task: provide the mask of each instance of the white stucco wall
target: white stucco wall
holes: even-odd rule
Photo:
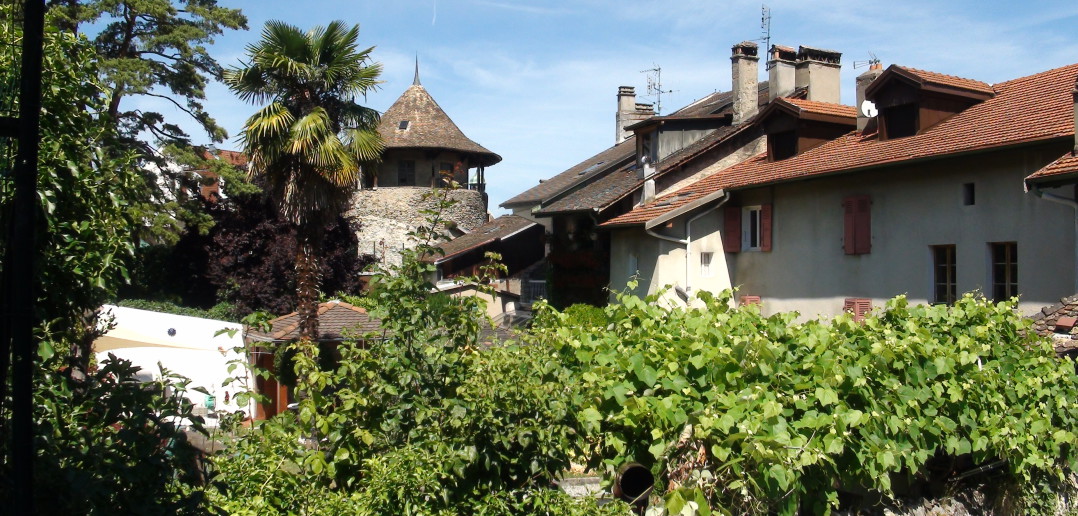
[[[1023,178],[1062,154],[1064,147],[1052,144],[802,181],[738,192],[731,204],[748,205],[770,202],[773,206],[773,247],[771,252],[750,251],[726,254],[730,284],[739,286],[740,294],[762,296],[764,313],[796,310],[806,317],[839,314],[847,297],[871,297],[875,307],[897,294],[905,294],[916,304],[932,299],[932,245],[955,244],[958,293],[990,289],[989,242],[1017,242],[1019,309],[1027,314],[1075,293],[1075,214],[1071,208],[1036,198],[1023,190]],[[628,253],[637,252],[643,288],[652,293],[665,284],[684,283],[683,246],[658,241],[637,228],[612,232],[611,282],[616,289],[628,279],[626,267]],[[866,194],[871,197],[872,252],[864,255],[845,255],[843,248],[843,197]],[[721,212],[715,212],[693,226],[714,231],[699,244],[720,246]],[[975,183],[976,203],[971,207],[962,205],[962,184]],[[720,279],[692,286],[699,288],[722,288]],[[679,218],[669,232],[683,231],[684,220]],[[1074,198],[1073,187],[1055,193]]]

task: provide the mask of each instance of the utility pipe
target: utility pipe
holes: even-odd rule
[[[687,295],[692,292],[690,280],[691,247],[692,237],[691,229],[692,223],[724,205],[730,198],[730,193],[720,190],[695,201],[645,222],[645,232],[652,237],[677,243],[685,246],[685,291]],[[685,238],[681,239],[657,233],[654,228],[677,217],[690,212],[715,200],[719,199],[715,205],[700,213],[688,219],[685,224]]]
[[[1068,206],[1074,210],[1075,214],[1075,221],[1074,226],[1075,230],[1074,241],[1074,258],[1076,261],[1076,267],[1074,273],[1074,292],[1078,292],[1078,202],[1077,200],[1042,191],[1039,186],[1033,185],[1031,191],[1036,197]]]

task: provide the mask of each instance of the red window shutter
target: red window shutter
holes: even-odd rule
[[[843,200],[844,220],[844,250],[846,254],[868,254],[871,249],[871,221],[870,216],[871,201],[868,195],[850,196]]]
[[[762,251],[767,252],[772,250],[772,204],[765,204],[761,206],[761,239],[760,246]]]
[[[740,297],[739,306],[754,305],[762,305],[762,300],[760,296],[752,295],[744,295]]]
[[[871,202],[869,196],[860,196],[856,198],[855,214],[855,250],[857,254],[866,254],[871,252],[871,221],[870,217],[871,211]]]
[[[723,245],[725,251],[735,253],[741,250],[741,207],[726,207],[724,215],[724,232]]]
[[[844,311],[849,312],[853,315],[854,321],[859,322],[863,320],[865,315],[872,310],[871,298],[845,298],[844,303]]]

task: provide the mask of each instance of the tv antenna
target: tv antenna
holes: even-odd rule
[[[853,61],[853,69],[861,68],[866,66],[870,67],[881,63],[880,59],[872,52],[868,52],[869,58],[868,60]]]
[[[670,93],[676,90],[663,90],[661,80],[661,68],[658,64],[653,64],[653,68],[641,71],[640,73],[647,73],[647,96],[653,96],[656,98],[655,111],[656,116],[661,114],[661,97],[663,93]]]
[[[763,4],[761,5],[761,38],[757,39],[763,43],[763,53],[766,54],[770,51],[770,46],[771,32],[770,28],[771,22],[771,15],[770,8]],[[771,70],[770,58],[766,60],[765,70]]]

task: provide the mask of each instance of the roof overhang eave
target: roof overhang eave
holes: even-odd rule
[[[650,230],[683,215],[690,213],[698,209],[726,196],[726,192],[723,188],[718,190],[665,213],[657,216],[645,222],[644,226],[646,230]]]

